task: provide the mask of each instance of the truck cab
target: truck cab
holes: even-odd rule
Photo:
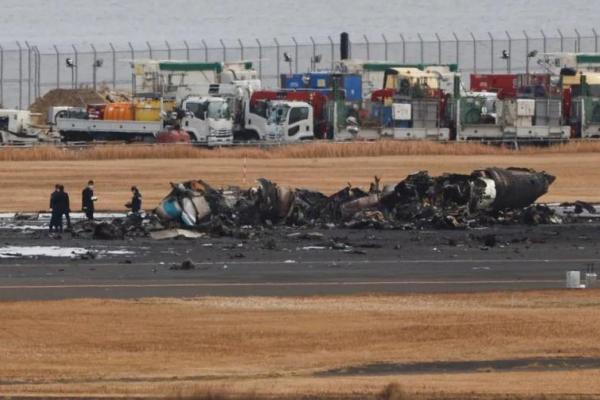
[[[0,112],[0,142],[5,143],[31,143],[39,141],[39,133],[36,129],[32,128],[31,113],[26,110],[1,109]]]
[[[305,102],[291,101],[272,101],[266,128],[267,135],[266,139],[270,141],[292,142],[296,142],[304,140],[310,140],[314,138],[313,114],[313,109],[311,105]]]
[[[233,141],[233,133],[232,135],[233,122],[229,103],[225,98],[209,96],[204,97],[190,96],[183,101],[181,107],[185,114],[181,121],[181,128],[188,132],[192,141],[210,146],[227,145],[231,145]]]

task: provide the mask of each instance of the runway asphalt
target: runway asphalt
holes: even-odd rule
[[[50,236],[43,230],[14,227],[0,227],[0,300],[35,300],[77,298],[113,298],[223,296],[301,296],[367,293],[460,292],[561,288],[565,286],[565,271],[573,269],[585,270],[591,265],[600,263],[600,222],[578,224],[534,226],[497,226],[478,230],[402,231],[352,230],[342,229],[320,230],[302,230],[283,228],[261,231],[253,239],[215,238],[155,240],[144,238],[110,241],[75,238],[66,233],[60,238]],[[9,246],[74,248],[85,253],[66,257],[20,256]],[[178,269],[185,260],[190,260],[195,268],[186,270]]]

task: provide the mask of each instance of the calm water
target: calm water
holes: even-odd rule
[[[408,37],[416,37],[415,32],[420,31],[427,37],[432,37],[435,31],[448,38],[453,31],[466,38],[470,30],[481,36],[490,31],[499,35],[508,30],[518,35],[524,28],[534,33],[544,29],[555,35],[555,28],[561,28],[566,33],[572,34],[574,27],[585,33],[598,26],[598,0],[421,0],[295,0],[93,0],[2,0],[0,18],[0,42],[6,46],[14,46],[14,40],[27,41],[42,46],[56,44],[113,42],[117,44],[153,42],[163,44],[164,40],[198,42],[203,38],[210,44],[217,44],[220,37],[233,44],[239,37],[248,42],[258,38],[269,41],[274,37],[287,38],[293,36],[305,43],[311,35],[322,42],[329,35],[337,36],[341,31],[348,31],[356,38],[366,33],[372,40],[379,40],[382,32],[395,41],[401,31]]]

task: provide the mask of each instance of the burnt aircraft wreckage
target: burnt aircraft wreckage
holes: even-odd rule
[[[172,185],[172,189],[153,213],[165,228],[184,228],[226,235],[244,229],[282,224],[291,226],[332,227],[391,229],[448,228],[465,228],[500,223],[556,223],[561,220],[548,207],[532,204],[547,192],[555,177],[546,173],[523,168],[488,168],[474,171],[470,174],[444,174],[440,176],[431,176],[425,170],[410,175],[396,185],[381,187],[377,176],[368,191],[349,185],[331,196],[319,192],[282,186],[263,178],[258,179],[256,186],[247,190],[232,187],[216,189],[200,179]]]
[[[184,237],[192,238],[202,234],[243,237],[253,236],[255,232],[278,225],[315,228],[394,229],[465,229],[498,224],[549,224],[562,222],[562,218],[547,206],[533,203],[547,192],[555,177],[546,173],[522,168],[489,168],[474,171],[470,174],[447,174],[432,176],[425,171],[414,173],[395,185],[381,187],[379,178],[375,177],[368,191],[349,185],[329,196],[317,191],[282,186],[264,178],[258,179],[255,186],[245,191],[237,187],[214,188],[200,179],[179,183],[171,183],[172,189],[155,210],[145,216],[135,215],[99,223],[83,221],[74,225],[73,234],[80,237],[111,239],[149,235],[155,238]]]

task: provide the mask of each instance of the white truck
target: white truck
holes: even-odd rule
[[[210,96],[189,96],[182,101],[181,107],[185,114],[181,121],[181,128],[188,132],[192,141],[210,146],[216,146],[231,145],[233,141],[233,122],[229,103],[226,98]]]
[[[31,119],[31,112],[26,110],[0,109],[0,143],[18,144],[37,143],[40,139],[40,130],[33,127]]]
[[[268,119],[266,126],[266,132],[264,139],[269,142],[298,142],[306,140],[311,140],[314,138],[313,115],[313,109],[311,105],[305,102],[293,101],[272,101]]]
[[[261,82],[254,79],[247,80],[234,80],[228,83],[191,85],[177,90],[177,97],[187,115],[182,121],[182,128],[188,132],[192,139],[202,143],[206,135],[205,130],[209,130],[209,144],[222,145],[231,144],[234,130],[238,140],[243,141],[248,140],[286,142],[292,142],[314,138],[313,129],[313,110],[311,105],[305,102],[283,100],[271,100],[277,92],[273,91],[261,91]],[[259,100],[251,101],[255,93],[259,94]],[[289,129],[298,133],[284,134]],[[279,118],[274,117],[273,112],[279,113]],[[266,99],[261,95],[266,94]],[[231,136],[226,138],[226,134]]]
[[[60,133],[62,140],[66,142],[79,141],[106,141],[115,140],[131,142],[140,141],[154,141],[156,136],[164,127],[163,121],[146,121],[124,120],[105,120],[74,118],[61,118],[60,116],[56,118],[56,130]]]

